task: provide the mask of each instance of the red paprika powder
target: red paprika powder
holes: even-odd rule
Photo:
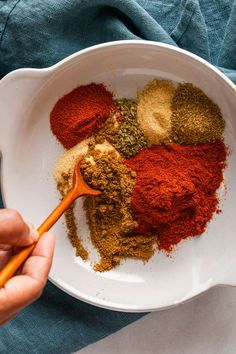
[[[50,115],[50,120],[51,130],[66,149],[68,149],[74,146],[81,141],[91,136],[98,131],[102,124],[105,122],[109,115],[117,109],[114,102],[112,94],[107,90],[103,84],[91,83],[91,84],[80,86],[57,101]]]
[[[213,214],[218,209],[218,202],[216,191],[223,179],[223,170],[225,166],[226,156],[226,149],[223,141],[219,140],[211,144],[195,146],[186,146],[173,144],[168,146],[157,145],[143,150],[136,156],[125,161],[126,165],[137,172],[137,180],[132,195],[131,201],[135,217],[138,223],[138,227],[134,232],[146,235],[158,235],[159,244],[159,248],[170,252],[174,246],[182,240],[190,236],[198,235],[204,232],[207,222],[211,219]]]

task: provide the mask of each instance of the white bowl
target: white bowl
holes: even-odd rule
[[[225,172],[226,192],[223,186],[220,190],[222,212],[210,222],[206,232],[202,236],[182,242],[172,257],[167,257],[162,253],[156,253],[145,266],[140,260],[125,260],[120,266],[106,273],[99,273],[92,270],[90,263],[75,257],[75,252],[68,241],[62,218],[53,229],[57,235],[56,247],[53,264],[50,274],[50,281],[74,297],[95,305],[116,310],[137,312],[158,310],[182,303],[202,293],[208,289],[221,284],[236,285],[236,219],[235,215],[236,203],[236,121],[235,117],[236,107],[236,94],[233,83],[215,68],[202,59],[186,51],[161,43],[142,41],[120,41],[95,46],[79,52],[46,69],[21,69],[8,74],[0,83],[0,118],[1,122],[0,145],[3,157],[2,174],[2,188],[5,206],[19,210],[26,220],[31,220],[38,226],[55,206],[59,199],[52,176],[52,169],[63,149],[56,141],[50,130],[49,114],[57,99],[79,85],[94,82],[104,82],[116,95],[125,97],[134,96],[137,89],[143,86],[153,78],[162,78],[190,82],[199,87],[220,106],[226,122],[225,139],[230,148],[231,153],[228,159],[228,166]],[[89,244],[88,230],[80,201],[78,207],[80,232]]]

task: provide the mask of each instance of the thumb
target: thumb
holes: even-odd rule
[[[36,241],[38,237],[36,232],[31,224],[25,223],[21,216],[17,211],[8,209],[4,209],[0,211],[0,244],[7,244],[15,246],[26,246]]]

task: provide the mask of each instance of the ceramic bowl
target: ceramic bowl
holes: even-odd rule
[[[202,236],[190,239],[181,243],[171,257],[167,257],[162,253],[156,253],[146,265],[137,260],[123,260],[120,266],[108,272],[100,273],[93,271],[90,261],[85,262],[75,256],[75,252],[68,240],[62,218],[53,229],[57,236],[55,254],[49,279],[57,286],[74,297],[95,305],[115,310],[136,312],[160,310],[182,303],[217,285],[236,285],[236,219],[235,215],[236,205],[236,94],[233,83],[214,67],[202,59],[186,51],[161,43],[142,41],[120,41],[95,46],[76,53],[49,68],[41,69],[22,69],[11,72],[0,81],[0,146],[2,153],[2,189],[5,206],[19,210],[26,220],[31,220],[38,227],[58,202],[59,198],[52,175],[52,169],[63,149],[50,132],[49,114],[58,99],[79,85],[93,82],[104,83],[116,96],[127,97],[134,97],[137,89],[142,87],[153,78],[169,79],[178,82],[190,82],[202,89],[207,95],[219,105],[226,122],[225,139],[230,151],[225,176],[225,184],[219,190],[222,213],[215,216]],[[81,201],[77,203],[78,224],[79,232],[94,258],[96,252],[92,249]]]

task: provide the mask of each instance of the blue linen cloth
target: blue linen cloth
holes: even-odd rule
[[[92,45],[104,42],[127,39],[142,39],[159,41],[184,48],[202,57],[220,68],[232,81],[236,83],[236,1],[232,0],[80,0],[0,0],[0,72],[2,76],[14,69],[25,67],[46,67],[79,50]],[[0,353],[48,354],[53,353],[70,353],[79,349],[106,336],[139,318],[142,314],[126,314],[97,308],[74,299],[60,291],[49,282],[41,298],[19,314],[15,320],[0,329]]]

